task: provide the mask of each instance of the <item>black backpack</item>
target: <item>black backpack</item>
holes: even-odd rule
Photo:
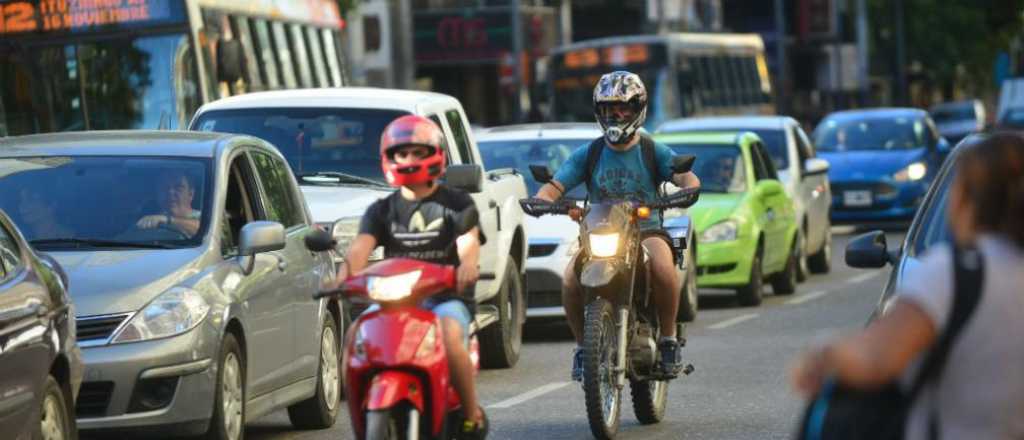
[[[661,182],[658,177],[658,170],[656,161],[655,146],[653,139],[646,135],[640,134],[640,145],[644,163],[652,180],[652,184],[655,189],[656,193],[660,193]],[[600,159],[605,143],[604,137],[599,137],[590,143],[588,147],[586,162],[583,179],[587,187],[587,199],[589,202],[592,192],[591,181],[593,176],[593,172]]]

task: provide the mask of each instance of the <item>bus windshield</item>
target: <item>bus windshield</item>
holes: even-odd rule
[[[21,135],[45,132],[108,129],[182,128],[192,109],[198,106],[199,94],[189,40],[185,32],[160,35],[95,39],[59,45],[34,46],[11,40],[0,43],[0,135]]]

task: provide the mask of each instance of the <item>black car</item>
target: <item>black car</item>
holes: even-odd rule
[[[5,213],[0,210],[0,438],[75,439],[74,403],[82,380],[83,364],[77,343],[73,309],[66,289],[67,279],[59,265],[49,256],[35,252]]]
[[[921,255],[929,248],[938,243],[951,242],[952,237],[946,214],[949,191],[953,180],[954,170],[964,146],[984,138],[985,134],[972,134],[961,141],[948,157],[933,182],[911,224],[902,245],[893,251],[888,250],[885,234],[881,231],[873,231],[855,237],[846,247],[845,258],[848,266],[860,268],[880,268],[891,263],[894,267],[871,319],[883,313],[891,304],[890,300],[901,282],[911,272],[919,268]]]

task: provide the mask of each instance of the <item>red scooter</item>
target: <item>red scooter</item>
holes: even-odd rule
[[[411,259],[395,258],[381,261],[346,279],[337,290],[317,292],[313,298],[341,295],[354,302],[376,303],[380,308],[365,313],[352,324],[346,337],[345,388],[352,425],[357,439],[370,440],[454,439],[454,427],[460,426],[463,420],[459,398],[450,382],[448,363],[442,338],[440,321],[434,313],[419,307],[420,302],[430,296],[456,288],[455,268]],[[317,231],[306,236],[306,245],[310,250],[321,251],[334,249],[334,240],[327,232]],[[470,351],[475,371],[479,369],[479,347],[475,335],[471,338]]]

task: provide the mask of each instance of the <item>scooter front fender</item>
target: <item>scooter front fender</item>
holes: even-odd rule
[[[365,403],[367,410],[371,411],[391,408],[403,402],[408,402],[412,405],[422,414],[424,413],[424,388],[420,379],[415,375],[401,371],[390,370],[381,372],[374,376],[370,384]]]

